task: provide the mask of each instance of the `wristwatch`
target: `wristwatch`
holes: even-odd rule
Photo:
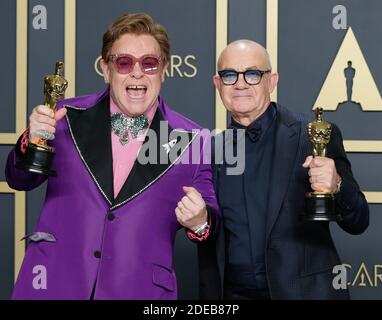
[[[206,222],[200,226],[195,230],[192,230],[194,234],[195,233],[198,237],[200,237],[206,234],[209,229],[210,226],[209,226],[208,222]]]

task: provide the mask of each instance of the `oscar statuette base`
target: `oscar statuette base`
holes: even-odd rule
[[[54,148],[47,146],[41,146],[33,143],[29,143],[26,149],[26,154],[25,152],[24,158],[16,163],[16,168],[39,174],[44,175],[55,177],[58,174],[53,170],[51,170],[51,167],[55,153],[54,152]]]
[[[302,216],[303,221],[341,221],[342,219],[340,214],[336,213],[335,208],[335,195],[331,193],[322,193],[308,192],[305,197],[305,211]]]

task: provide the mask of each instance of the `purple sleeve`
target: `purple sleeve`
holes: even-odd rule
[[[21,140],[23,136],[21,136],[18,141],[15,147],[11,151],[8,156],[8,157],[5,169],[5,174],[6,180],[9,186],[13,189],[21,191],[28,191],[33,189],[37,187],[43,183],[48,177],[33,173],[32,173],[15,168],[16,162],[22,157],[21,146]]]

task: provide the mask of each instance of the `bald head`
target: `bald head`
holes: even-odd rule
[[[268,53],[264,47],[258,43],[254,41],[244,39],[240,39],[232,42],[222,51],[219,57],[217,66],[219,71],[220,70],[227,68],[227,60],[230,61],[234,57],[239,60],[244,56],[251,56],[256,63],[258,68],[263,70],[267,69],[271,69],[270,57]]]
[[[224,105],[235,120],[245,126],[250,124],[266,111],[270,104],[271,98],[271,94],[277,85],[278,79],[278,73],[271,71],[271,65],[269,56],[265,48],[256,42],[244,39],[232,42],[223,50],[218,60],[218,71],[226,71],[213,76],[214,84],[218,91]],[[229,81],[228,83],[223,81],[223,77],[225,77],[225,81]]]

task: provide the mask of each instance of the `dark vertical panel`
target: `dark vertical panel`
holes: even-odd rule
[[[354,175],[362,190],[373,191],[382,191],[382,172],[381,168],[382,158],[382,153],[349,153],[348,157],[351,162]]]
[[[266,45],[266,0],[229,0],[228,27],[229,27],[228,34],[228,42],[240,39],[249,39],[258,42],[264,46]]]
[[[5,175],[4,170],[7,160],[8,155],[13,146],[4,145],[0,145],[0,181],[5,181]],[[0,209],[1,211],[1,207]]]
[[[3,48],[0,52],[0,59],[2,62],[2,66],[0,74],[0,94],[2,101],[0,109],[1,116],[0,117],[0,132],[15,132],[15,84],[16,76],[14,71],[16,64],[16,0],[5,0],[0,2],[0,10],[3,14],[0,20],[0,34]]]
[[[14,237],[14,199],[13,195],[9,194],[4,194],[0,193],[0,265],[0,300],[10,299],[12,291],[13,286],[14,274]]]
[[[0,53],[0,59],[2,62],[2,69],[0,75],[0,95],[2,99],[2,103],[0,109],[0,133],[15,132],[15,106],[16,88],[15,84],[16,78],[15,70],[16,64],[16,1],[12,0],[0,1],[0,10],[3,14],[0,20],[0,31],[3,47]],[[14,272],[14,254],[13,250],[14,238],[14,200],[11,194],[0,194],[0,291],[0,300],[10,298],[13,286]],[[0,181],[5,181],[4,169],[8,153],[11,148],[10,146],[0,145]]]

